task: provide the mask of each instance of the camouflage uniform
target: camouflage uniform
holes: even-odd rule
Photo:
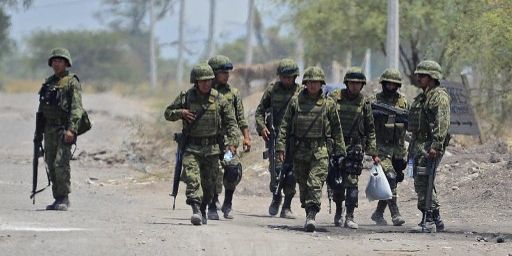
[[[45,124],[44,129],[44,138],[45,160],[48,166],[52,189],[55,202],[47,207],[48,210],[66,210],[69,205],[68,194],[71,192],[70,187],[70,169],[71,151],[72,143],[66,143],[63,138],[66,130],[72,131],[76,137],[80,120],[84,111],[82,106],[81,93],[81,85],[76,75],[65,71],[64,75],[59,76],[55,74],[46,79],[39,92],[39,106],[38,111],[42,112]],[[50,67],[53,58],[62,58],[67,60],[68,67],[72,67],[72,60],[69,51],[63,48],[56,48],[51,51],[48,61]]]
[[[416,68],[415,74],[422,74],[429,75],[432,79],[436,80],[436,86],[427,88],[415,98],[410,108],[408,130],[413,134],[408,148],[409,154],[408,158],[414,160],[414,180],[415,190],[418,195],[418,209],[425,214],[425,202],[428,184],[428,175],[419,171],[427,166],[427,160],[424,153],[434,149],[439,153],[438,158],[433,160],[438,164],[440,162],[449,138],[448,130],[450,125],[450,97],[447,91],[443,88],[439,87],[439,81],[442,79],[441,68],[438,63],[431,61],[422,61]],[[427,220],[431,222],[433,219],[439,231],[445,227],[441,220],[439,212],[439,203],[434,189],[432,196],[432,202],[433,216],[427,216]]]
[[[301,207],[306,209],[307,219],[305,227],[306,231],[312,232],[315,228],[315,215],[320,211],[322,190],[323,185],[327,175],[328,160],[327,139],[328,134],[333,138],[333,154],[339,156],[345,156],[345,148],[339,119],[335,104],[331,99],[327,98],[320,92],[318,96],[314,97],[309,94],[307,89],[303,89],[297,96],[293,97],[287,109],[280,125],[277,146],[277,151],[284,152],[288,139],[293,147],[287,151],[286,158],[293,158],[294,174],[299,185],[300,195]],[[305,70],[303,84],[309,81],[320,81],[325,84],[323,70],[317,67],[312,67]]]
[[[407,152],[405,146],[405,137],[406,127],[404,123],[399,123],[394,121],[395,119],[389,115],[376,115],[374,111],[374,122],[375,126],[377,147],[379,151],[380,163],[382,167],[392,191],[393,195],[392,199],[379,201],[376,210],[371,217],[378,225],[387,225],[383,215],[385,209],[389,204],[393,224],[397,226],[404,224],[405,222],[400,215],[397,203],[397,183],[403,181],[404,176],[403,171],[406,166],[406,158]],[[398,70],[390,68],[385,71],[380,78],[380,82],[382,85],[382,92],[378,93],[371,101],[384,104],[400,109],[407,110],[408,106],[406,98],[397,91],[392,91],[386,88],[386,83],[395,84],[397,90],[402,85],[402,77]]]
[[[257,131],[260,136],[264,128],[271,125],[266,123],[266,117],[272,111],[273,119],[273,126],[276,130],[277,133],[288,104],[293,96],[297,95],[301,89],[300,85],[296,83],[287,88],[279,81],[269,85],[264,92],[255,113],[256,127]],[[296,180],[291,176],[286,182],[282,182],[282,186],[285,197],[285,201],[281,210],[281,216],[285,212],[282,210],[291,210],[291,201],[296,192]],[[287,59],[282,59],[279,64],[277,70],[277,75],[298,76],[299,72],[297,64],[293,60]],[[281,192],[275,192],[276,182],[277,182],[276,173],[274,173],[269,170],[271,179],[269,185],[270,191],[274,194],[272,202],[269,208],[269,214],[273,216],[273,215],[277,214],[274,209],[276,209],[280,206],[281,200]],[[276,164],[276,169],[283,168],[284,164],[278,160]],[[293,173],[292,170],[285,170],[289,173]]]
[[[336,204],[335,224],[338,226],[342,211],[342,202],[346,200],[345,204],[347,211],[345,225],[350,222],[356,225],[348,225],[357,228],[357,224],[354,221],[354,209],[358,207],[358,178],[361,173],[363,156],[364,153],[374,156],[377,155],[374,122],[370,103],[361,93],[356,96],[351,96],[347,89],[338,89],[330,94],[337,104],[337,109],[339,114],[343,132],[345,144],[347,145],[347,158],[342,165],[343,185],[333,189],[333,200]],[[350,81],[366,83],[366,79],[360,68],[351,68],[344,77],[344,82],[346,85]],[[354,166],[355,173],[349,173],[348,168],[346,168],[347,164]],[[348,159],[353,157],[353,161]]]
[[[183,156],[183,168],[182,179],[186,184],[186,194],[187,198],[186,203],[192,206],[193,214],[191,220],[194,225],[206,224],[206,206],[212,199],[214,193],[217,175],[219,171],[219,155],[225,151],[219,147],[219,136],[221,136],[223,131],[226,131],[226,145],[237,146],[236,119],[234,115],[233,109],[225,98],[216,89],[211,89],[209,95],[201,95],[197,86],[197,80],[210,80],[214,78],[213,70],[206,64],[199,64],[192,69],[191,76],[191,83],[195,83],[195,86],[186,91],[181,92],[171,105],[166,108],[165,115],[166,120],[173,121],[182,120],[184,134],[186,134],[188,143],[185,146],[185,152]],[[201,111],[204,107],[206,110],[202,116],[191,124],[182,119],[182,110],[187,109],[196,113]],[[203,216],[197,222],[199,210]]]
[[[222,192],[222,186],[225,185],[226,193],[222,209],[225,218],[234,218],[230,214],[231,210],[233,194],[242,177],[241,168],[241,164],[240,166],[239,175],[225,175],[223,171],[227,167],[221,166],[217,177],[215,192],[212,202],[209,206],[209,218],[218,219],[218,215],[216,211],[218,199],[218,195]],[[214,82],[214,87],[219,93],[223,95],[231,106],[233,106],[236,119],[238,126],[241,131],[248,128],[248,124],[245,117],[242,98],[238,89],[229,84],[221,84]],[[211,58],[208,63],[212,68],[215,74],[218,72],[228,72],[233,69],[233,65],[227,56],[218,55]],[[235,156],[237,162],[239,163],[238,156]],[[225,130],[222,134],[226,134]],[[238,164],[233,165],[238,167]]]

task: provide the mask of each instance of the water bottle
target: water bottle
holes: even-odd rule
[[[232,160],[233,156],[232,152],[230,151],[232,150],[227,150],[225,153],[223,158],[225,162],[228,162]]]
[[[413,169],[414,165],[414,161],[411,157],[408,161],[406,169],[407,173],[408,178],[409,177],[413,177],[414,176]]]

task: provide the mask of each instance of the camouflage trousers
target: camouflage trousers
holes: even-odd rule
[[[328,156],[316,158],[314,151],[311,151],[307,154],[296,155],[294,159],[294,173],[299,187],[301,207],[307,209],[312,207],[319,211],[320,211],[321,204],[322,188],[326,179],[328,171]]]
[[[296,178],[292,179],[290,179],[286,182],[282,182],[281,184],[283,193],[285,196],[289,196],[293,197],[295,195],[296,191]],[[277,185],[277,173],[273,173],[270,169],[270,163],[269,165],[270,179],[269,188],[270,192],[275,193],[275,189]],[[279,169],[283,168],[284,165],[283,162],[278,159],[277,158],[276,165],[276,171]]]
[[[393,197],[397,197],[397,189],[396,172],[393,167],[392,162],[392,160],[388,157],[382,156],[380,157],[381,161],[380,164],[385,174],[391,189],[393,196]]]
[[[416,157],[415,161],[414,176],[414,187],[418,197],[417,208],[421,211],[425,210],[426,199],[428,188],[428,175],[422,175],[418,173],[418,167],[426,167],[426,161],[425,157],[421,156],[420,157]],[[432,210],[438,210],[440,206],[435,189],[433,189],[432,194]],[[435,186],[435,179],[434,181],[434,188]]]
[[[44,135],[44,139],[45,161],[47,164],[52,185],[53,198],[66,196],[71,192],[70,185],[70,170],[71,150],[72,144],[64,142],[63,137],[62,129],[55,127],[45,127]]]
[[[344,184],[338,188],[340,189],[333,189],[333,201],[338,204],[340,204],[344,201],[346,201],[345,204],[348,208],[349,206],[354,207],[358,207],[358,183],[359,177],[358,175],[350,174],[343,172],[342,179]]]
[[[185,152],[183,158],[183,169],[181,181],[186,182],[186,196],[187,198],[186,203],[190,205],[193,204],[201,204],[202,202],[209,203],[214,195],[216,180],[219,170],[219,155],[210,155],[206,156],[204,155]]]

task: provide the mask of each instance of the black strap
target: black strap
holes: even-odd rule
[[[197,123],[197,122],[205,113],[210,106],[211,104],[215,104],[215,100],[216,102],[219,98],[220,94],[219,92],[216,97],[214,102],[206,106],[205,108],[203,105],[200,111],[196,113],[195,119],[188,125],[186,129],[183,129],[183,133],[184,135],[188,135],[188,134],[191,130]],[[188,105],[187,103],[188,95],[186,97],[186,105]]]

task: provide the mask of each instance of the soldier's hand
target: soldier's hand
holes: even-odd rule
[[[229,149],[234,156],[236,153],[236,147],[232,145],[228,145],[226,148],[228,151]]]
[[[64,133],[64,141],[67,143],[73,143],[75,134],[69,130],[66,130]]]
[[[182,119],[186,120],[189,124],[190,123],[195,120],[195,113],[187,109],[182,109],[181,113]]]
[[[428,153],[428,157],[429,159],[433,159],[437,158],[438,154],[438,151],[432,148],[431,148]]]
[[[251,141],[249,137],[245,137],[247,138],[244,138],[243,143],[243,148],[244,152],[250,152],[251,146]]]
[[[373,158],[372,159],[375,165],[379,164],[381,161],[381,159],[376,155],[371,157]]]
[[[261,132],[260,136],[266,141],[268,141],[270,137],[270,132],[265,126]]]
[[[284,162],[285,154],[284,156],[284,151],[277,151],[278,157],[279,161]]]

